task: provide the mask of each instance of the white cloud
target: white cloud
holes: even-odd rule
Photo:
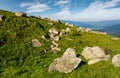
[[[115,6],[119,5],[120,0],[111,0],[113,1],[108,1],[104,2],[100,1],[94,2],[89,5],[88,8],[87,8],[81,12],[75,13],[77,14],[73,14],[68,10],[62,11],[57,13],[57,15],[60,19],[65,20],[77,21],[90,22],[104,21],[115,20],[120,20],[120,8]]]
[[[21,7],[31,6],[35,4],[32,2],[24,2],[26,3],[21,3],[20,6]]]
[[[64,5],[69,3],[71,1],[69,0],[60,0],[56,2],[55,1],[55,5]]]
[[[22,3],[21,2],[20,7],[27,7],[27,11],[25,12],[29,13],[38,12],[43,12],[49,10],[50,8],[47,4],[43,4],[38,2],[24,2],[26,3]]]

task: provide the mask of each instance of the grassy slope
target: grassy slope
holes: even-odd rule
[[[41,37],[43,34],[47,36],[49,35],[48,30],[53,27],[57,28],[60,32],[60,29],[65,29],[66,27],[64,24],[56,23],[52,26],[48,24],[48,21],[43,20],[39,20],[35,18],[29,17],[30,18],[22,17],[16,17],[13,13],[1,10],[0,11],[0,15],[4,15],[6,17],[4,21],[2,22],[0,22],[0,78],[119,78],[120,74],[119,70],[120,68],[114,68],[110,61],[106,62],[103,61],[93,65],[89,66],[85,63],[80,64],[78,68],[71,73],[67,74],[55,72],[51,73],[48,73],[48,70],[49,66],[55,58],[61,57],[64,51],[69,47],[74,47],[78,55],[79,54],[80,54],[85,46],[99,46],[103,48],[103,49],[107,51],[111,50],[112,54],[110,55],[112,56],[116,54],[120,53],[120,40],[116,41],[113,41],[111,40],[112,36],[106,35],[95,34],[91,33],[80,33],[76,32],[75,27],[71,28],[72,31],[66,35],[61,37],[61,39],[56,43],[58,43],[60,48],[61,48],[61,51],[54,54],[50,51],[50,47],[51,41],[48,41],[48,42],[42,39],[41,38]],[[32,47],[31,42],[31,41],[33,38],[37,38],[43,44],[42,46],[38,48]],[[46,48],[48,49],[47,53],[44,53],[43,49]],[[73,40],[68,40],[65,38],[70,38]]]

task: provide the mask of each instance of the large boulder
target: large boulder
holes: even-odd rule
[[[104,57],[106,55],[104,51],[104,50],[97,46],[93,46],[95,47],[85,47],[82,53],[82,56],[84,56],[84,58],[88,60],[91,59],[102,57]]]
[[[112,63],[114,66],[115,67],[120,67],[120,54],[115,55],[112,59]]]
[[[68,48],[65,52],[61,58],[58,58],[53,61],[53,63],[51,63],[48,71],[51,72],[56,71],[61,72],[68,73],[72,72],[76,67],[77,69],[77,67],[81,61],[81,59],[77,57],[76,58],[75,50],[71,48]]]
[[[42,45],[39,41],[38,39],[32,39],[32,43],[33,47],[40,47]]]
[[[15,12],[16,17],[17,16],[21,16],[26,17],[28,15],[26,13],[22,12]]]
[[[110,59],[110,55],[108,54],[107,56],[104,51],[104,50],[97,46],[93,46],[95,47],[88,47],[84,48],[83,53],[82,51],[82,55],[85,59],[89,60],[88,63],[88,65],[91,65],[96,63],[100,61],[108,61]]]

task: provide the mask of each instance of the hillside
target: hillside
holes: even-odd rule
[[[66,73],[52,72],[53,73],[48,72],[49,67],[53,60],[57,58],[62,56],[66,49],[70,47],[75,49],[76,53],[76,54],[80,55],[80,58],[84,58],[81,55],[82,52],[84,47],[88,46],[89,47],[98,46],[102,48],[106,53],[111,51],[111,60],[114,55],[115,55],[120,53],[120,38],[119,40],[115,40],[111,39],[116,37],[105,34],[101,34],[89,32],[81,32],[76,30],[79,29],[75,26],[69,26],[69,27],[63,23],[59,21],[52,21],[48,19],[44,18],[37,18],[32,16],[24,17],[16,17],[14,13],[2,10],[0,10],[0,15],[2,15],[5,17],[3,21],[0,21],[0,78],[119,78],[120,74],[119,72],[119,68],[115,68],[111,62],[112,61],[101,61],[97,63],[92,65],[88,65],[87,62],[88,60],[83,59],[82,63],[73,71],[71,73],[65,74]],[[57,43],[59,48],[58,51],[55,51],[51,50],[51,44],[53,44],[52,40],[50,38],[50,34],[49,29],[52,29],[50,28],[55,28],[60,32],[65,29],[69,28],[67,32],[62,35],[58,40],[56,39],[55,43]],[[34,39],[36,39],[40,41],[40,47],[34,47],[32,41]],[[42,37],[44,36],[45,38]]]

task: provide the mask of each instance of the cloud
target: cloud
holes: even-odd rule
[[[21,2],[20,7],[27,7],[27,11],[25,12],[30,13],[32,13],[35,12],[33,13],[38,12],[43,12],[49,10],[50,8],[47,4],[43,4],[38,2],[24,2],[26,3],[22,3]]]
[[[55,1],[55,5],[64,5],[69,3],[71,1],[69,0],[60,0],[56,2]]]
[[[31,6],[35,4],[32,2],[24,2],[26,3],[21,3],[20,6],[21,7]]]
[[[92,3],[84,10],[82,12],[80,11],[75,14],[73,14],[68,10],[62,11],[55,14],[59,17],[59,18],[63,20],[77,21],[80,22],[78,21],[88,22],[92,22],[103,21],[116,20],[120,20],[120,8],[119,7],[115,7],[119,5],[120,0],[113,0],[111,1],[105,1],[107,2],[97,1]]]
[[[69,17],[70,15],[71,17],[71,14],[69,10],[68,6],[70,2],[70,0],[59,0],[55,2],[54,5],[60,6],[61,11],[56,13],[57,14],[54,14],[57,18],[62,19],[65,19]],[[61,18],[61,17],[62,17],[63,18]]]

